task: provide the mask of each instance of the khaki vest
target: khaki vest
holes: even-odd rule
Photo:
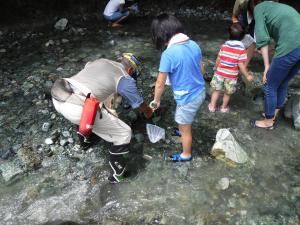
[[[94,96],[100,101],[103,102],[108,99],[111,95],[116,93],[119,80],[122,78],[120,77],[127,75],[127,74],[122,64],[120,63],[105,59],[99,59],[92,62],[87,63],[84,69],[77,74],[71,77],[71,79],[75,80],[84,86],[91,91]]]

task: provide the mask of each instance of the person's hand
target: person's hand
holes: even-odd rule
[[[153,110],[157,110],[159,108],[160,104],[160,102],[158,102],[154,100],[150,102],[149,107]]]
[[[249,70],[248,75],[246,78],[249,82],[253,81],[254,77],[252,71],[251,73]]]
[[[265,67],[265,69],[263,74],[263,78],[262,79],[264,85],[267,81],[267,74],[269,70],[269,67]]]
[[[239,22],[237,17],[236,16],[232,16],[231,20],[232,18],[232,23],[238,23]]]

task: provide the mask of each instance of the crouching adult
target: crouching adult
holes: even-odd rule
[[[72,123],[79,125],[86,97],[89,93],[101,102],[94,121],[92,132],[106,141],[114,143],[110,150],[109,164],[111,168],[111,174],[108,178],[110,182],[116,183],[121,181],[126,170],[126,166],[129,150],[129,145],[132,133],[131,129],[128,125],[118,118],[113,107],[118,101],[117,94],[121,97],[125,97],[133,108],[138,108],[140,112],[144,114],[146,118],[152,117],[152,111],[143,100],[138,91],[136,83],[137,75],[137,71],[139,63],[135,56],[130,53],[124,53],[118,62],[102,58],[86,64],[83,70],[70,78],[58,79],[54,84],[51,91],[54,106],[56,110]],[[82,145],[89,145],[88,141],[88,137],[82,137]]]
[[[122,21],[126,19],[129,15],[130,14],[129,9],[124,7],[125,3],[125,0],[110,0],[107,4],[103,13],[104,18],[110,23],[109,25],[113,27],[118,27],[122,26],[121,23]]]

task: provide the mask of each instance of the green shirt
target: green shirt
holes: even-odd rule
[[[254,11],[255,25],[255,29],[256,45],[258,49],[271,43],[271,38],[275,40],[276,46],[275,57],[280,57],[286,55],[298,47],[300,47],[300,14],[293,8],[287,5],[270,1],[266,1],[259,4],[255,7]]]

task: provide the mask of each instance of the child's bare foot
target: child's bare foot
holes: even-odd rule
[[[224,107],[226,108],[221,107],[220,110],[222,113],[227,113],[231,110],[230,109],[229,107]]]
[[[210,112],[215,112],[216,110],[216,108],[214,107],[212,107],[211,103],[209,103],[208,108]]]

